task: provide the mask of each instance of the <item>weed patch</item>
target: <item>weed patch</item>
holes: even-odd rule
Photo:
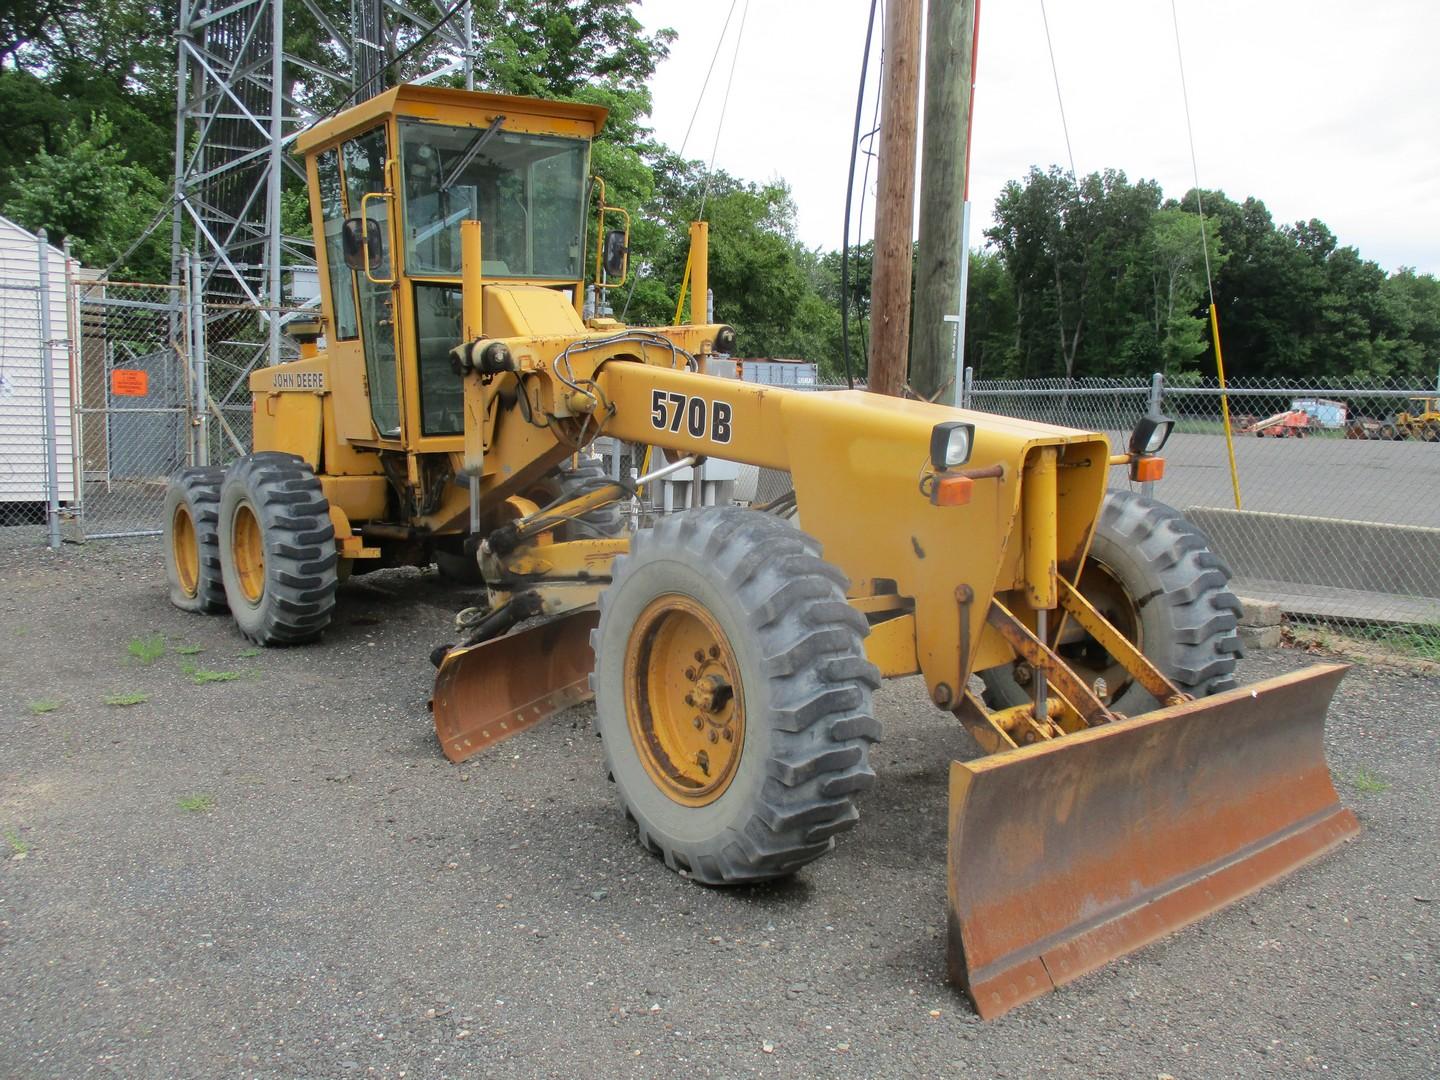
[[[166,646],[163,635],[157,633],[149,635],[133,638],[127,644],[127,650],[131,658],[143,665],[151,664],[165,654]]]
[[[1351,780],[1352,785],[1356,790],[1366,793],[1380,793],[1388,790],[1390,785],[1375,774],[1366,769],[1360,768]]]

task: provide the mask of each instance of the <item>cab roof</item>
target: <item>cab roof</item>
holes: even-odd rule
[[[305,155],[315,148],[332,143],[352,133],[366,130],[391,114],[408,115],[450,122],[488,123],[497,115],[558,121],[563,126],[574,125],[591,130],[575,132],[590,137],[598,134],[608,114],[605,106],[412,84],[402,84],[373,97],[305,130],[296,138],[296,150]]]

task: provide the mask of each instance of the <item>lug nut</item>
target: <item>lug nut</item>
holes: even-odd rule
[[[695,705],[694,696],[693,694],[686,694],[684,700],[685,704],[692,707]]]
[[[708,650],[710,658],[714,659],[718,659],[720,655],[720,651],[717,645],[711,645]]]
[[[696,650],[694,654],[694,658],[697,663],[703,663],[706,657],[704,652],[700,650]]]
[[[712,727],[708,734],[709,741],[712,743],[718,742],[719,737],[717,731]]]
[[[704,725],[704,719],[698,714],[693,717],[692,723],[695,729],[700,730]]]
[[[687,667],[684,672],[684,675],[687,680],[693,681],[696,676],[695,669]]]
[[[727,742],[732,742],[734,738],[733,728],[727,726],[727,727],[723,729],[723,736]]]

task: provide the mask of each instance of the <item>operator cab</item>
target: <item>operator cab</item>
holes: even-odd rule
[[[322,300],[337,424],[351,443],[425,451],[457,450],[463,433],[463,388],[450,363],[450,350],[461,341],[461,222],[481,221],[485,282],[562,290],[580,313],[583,306],[590,142],[607,116],[602,107],[405,84],[350,109],[302,134],[297,144],[306,161],[318,263],[322,268]]]

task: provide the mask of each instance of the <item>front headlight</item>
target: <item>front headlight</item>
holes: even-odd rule
[[[935,469],[942,471],[949,468],[963,465],[969,460],[973,447],[974,424],[962,422],[945,422],[935,426],[932,432],[930,451],[931,462]]]
[[[1129,444],[1130,453],[1140,455],[1149,455],[1159,453],[1166,443],[1174,426],[1174,420],[1159,413],[1150,413],[1141,417],[1132,432]]]

